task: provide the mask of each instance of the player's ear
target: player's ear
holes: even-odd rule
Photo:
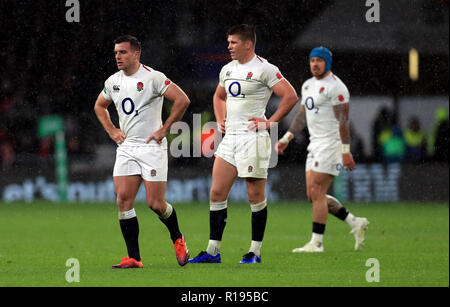
[[[248,50],[254,49],[252,48],[254,47],[253,44],[251,40],[246,40],[245,45]]]
[[[136,50],[135,53],[135,58],[138,59],[140,58],[141,52],[140,50]]]

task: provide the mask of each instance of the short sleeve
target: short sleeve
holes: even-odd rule
[[[162,73],[157,71],[153,71],[154,75],[153,80],[153,87],[154,93],[159,94],[160,96],[164,95],[164,94],[172,82],[171,81],[171,80],[166,77],[165,74]]]
[[[219,85],[223,87],[225,87],[225,66],[223,67],[222,68],[219,74]]]
[[[267,87],[271,88],[279,82],[284,79],[277,66],[271,64],[267,64],[262,75],[262,81]]]
[[[109,101],[113,100],[112,99],[111,94],[111,89],[109,85],[109,79],[110,81],[109,77],[105,82],[104,84],[104,88],[102,92],[105,99]]]
[[[307,84],[308,83],[304,82],[301,89],[301,95],[300,102],[301,100],[301,105],[304,105],[305,103],[305,96],[306,98],[305,91],[306,86],[307,88]]]
[[[349,91],[348,90],[346,86],[342,83],[340,83],[333,88],[330,93],[330,98],[333,106],[336,105],[345,103],[349,103],[350,97]]]

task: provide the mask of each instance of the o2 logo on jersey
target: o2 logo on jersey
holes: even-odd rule
[[[234,97],[242,96],[241,97],[241,98],[245,98],[245,94],[241,93],[241,86],[239,82],[235,81],[230,84],[228,88],[228,92]]]
[[[315,107],[315,105],[313,97],[310,96],[306,98],[305,102],[305,106],[307,109],[311,111],[311,110],[315,109],[315,114],[318,114],[319,108],[317,107]]]
[[[122,110],[126,115],[131,115],[135,110],[135,105],[132,99],[128,97],[124,99],[123,99],[121,104]],[[138,110],[136,110],[135,115],[136,116],[138,116]]]

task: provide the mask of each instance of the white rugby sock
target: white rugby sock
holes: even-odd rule
[[[262,242],[258,241],[253,241],[252,239],[251,244],[249,251],[249,252],[253,252],[257,257],[261,257],[261,252]]]
[[[315,243],[321,243],[322,245],[323,241],[323,234],[312,233],[312,236],[311,241]]]
[[[217,256],[220,252],[220,249],[221,241],[215,240],[209,240],[208,246],[206,252],[209,254],[213,256]]]
[[[356,223],[356,218],[352,213],[348,213],[347,217],[346,217],[345,221],[351,228],[355,227]]]

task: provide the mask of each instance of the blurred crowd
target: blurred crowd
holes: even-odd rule
[[[357,162],[405,163],[418,164],[429,162],[448,162],[449,130],[449,116],[446,108],[442,107],[438,107],[435,112],[434,122],[430,131],[426,131],[422,128],[420,117],[416,115],[410,117],[407,126],[402,129],[396,119],[397,117],[393,111],[387,108],[383,107],[376,116],[371,124],[371,148],[365,148],[369,142],[364,142],[359,132],[354,129],[354,125],[350,124],[351,144],[351,151],[354,157]],[[309,133],[306,128],[301,136],[297,136],[285,152],[289,155],[286,159],[298,162],[302,162],[306,159]]]
[[[421,163],[429,161],[448,162],[449,128],[449,119],[447,111],[445,107],[438,107],[435,116],[431,131],[427,132],[422,129],[420,120],[418,116],[412,116],[408,121],[408,126],[403,131],[394,119],[394,115],[388,109],[383,108],[378,115],[373,124],[372,137],[374,157],[374,160],[386,162],[398,162]]]
[[[302,8],[317,12],[330,1],[321,1],[298,4],[291,2],[279,8],[270,1],[262,1],[272,7],[273,11],[257,10],[246,20],[246,12],[253,8],[241,1],[233,1],[241,10],[232,5],[220,7],[221,12],[212,5],[206,6],[206,1],[197,1],[193,7],[186,7],[183,1],[152,1],[152,9],[145,0],[116,1],[114,6],[105,5],[100,1],[84,1],[79,25],[67,23],[64,16],[67,9],[62,1],[56,5],[47,1],[20,1],[6,0],[0,2],[1,19],[0,26],[9,34],[0,36],[2,65],[0,73],[0,164],[3,169],[21,165],[52,162],[53,156],[54,138],[38,138],[37,128],[40,117],[51,114],[60,114],[64,117],[67,149],[70,161],[94,159],[99,146],[111,143],[93,113],[93,105],[105,79],[115,71],[112,44],[113,39],[120,34],[130,33],[135,35],[143,42],[151,41],[144,50],[145,60],[170,76],[186,91],[192,103],[183,120],[192,125],[192,115],[202,113],[205,119],[213,120],[212,99],[214,86],[201,85],[194,80],[205,79],[208,70],[213,71],[216,77],[217,64],[202,63],[204,71],[196,72],[194,68],[198,63],[194,61],[190,64],[187,56],[194,46],[199,50],[198,42],[216,47],[206,50],[209,58],[218,58],[209,54],[225,47],[224,34],[228,25],[244,21],[260,27],[257,47],[262,49],[265,56],[269,59],[276,56],[280,69],[300,93],[301,81],[309,75],[305,54],[286,47],[285,41],[292,41],[301,29],[313,16],[302,14]],[[410,118],[408,128],[401,130],[393,114],[383,109],[373,123],[373,147],[369,156],[357,131],[352,131],[352,150],[357,161],[397,161],[415,163],[430,161],[448,161],[448,115],[446,109],[438,109],[432,131],[423,131],[419,117]],[[380,79],[385,83],[359,82],[365,77],[353,55],[341,54],[335,63],[343,80],[347,80],[351,94],[363,95],[376,93],[386,95],[393,91],[386,85],[405,88],[389,79],[393,74],[386,69],[392,65],[380,65],[387,71]],[[304,153],[307,136],[306,130],[303,139],[292,146],[285,159],[304,162],[303,156],[299,152]],[[165,13],[181,6],[183,10],[177,20],[186,23],[186,28],[171,18],[164,18]],[[280,29],[277,25],[288,15],[296,19],[295,26]],[[448,69],[446,81],[430,82],[435,86],[444,86],[439,95],[448,94]],[[427,95],[435,92],[435,87],[425,87]],[[374,55],[378,59],[384,58],[389,62],[389,57]],[[117,10],[122,4],[127,10]],[[167,117],[169,106],[162,115]],[[270,14],[274,18],[267,19],[265,14]],[[217,14],[217,18],[210,18],[211,14]],[[442,63],[442,58],[438,58],[436,63]]]

